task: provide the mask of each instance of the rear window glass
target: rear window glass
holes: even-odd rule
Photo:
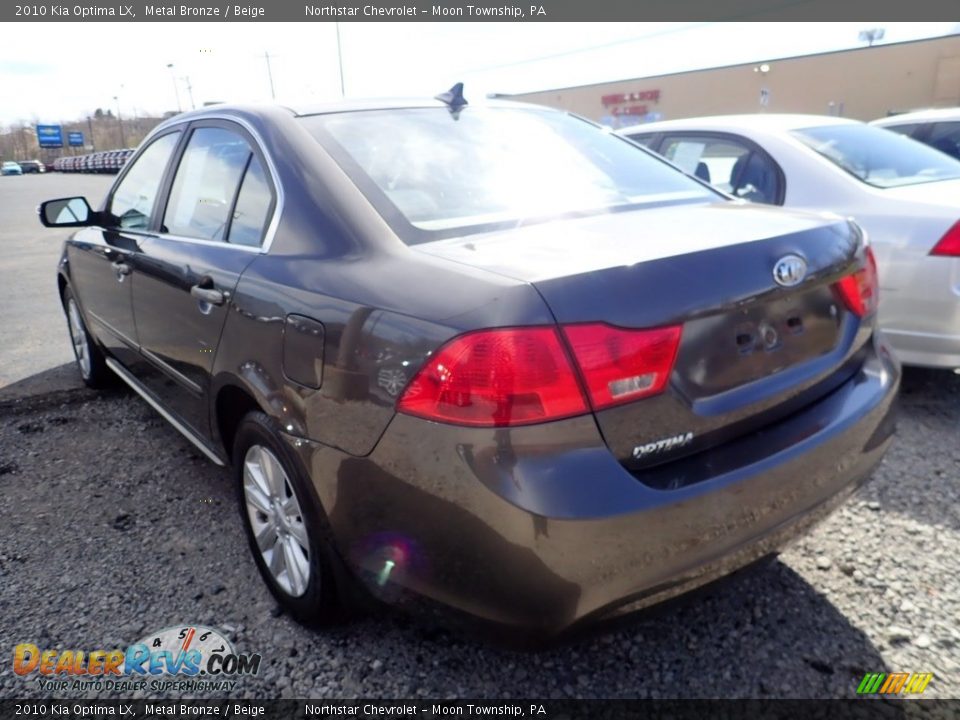
[[[592,214],[659,204],[717,201],[720,197],[654,157],[621,138],[574,117],[559,112],[508,108],[466,108],[456,116],[444,108],[363,111],[303,117],[306,128],[322,143],[405,241],[415,243],[529,222],[582,214]]]
[[[861,181],[880,188],[917,184],[960,177],[960,162],[917,141],[875,126],[852,124],[807,128],[793,131],[793,135],[805,144]]]

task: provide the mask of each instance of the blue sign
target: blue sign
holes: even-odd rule
[[[37,124],[36,129],[39,146],[42,148],[63,148],[62,127],[59,125],[41,125]]]
[[[68,144],[71,146],[78,146],[82,147],[84,144],[84,137],[82,132],[68,132]]]

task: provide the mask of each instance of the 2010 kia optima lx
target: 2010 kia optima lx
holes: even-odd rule
[[[66,243],[57,275],[80,372],[90,386],[119,375],[216,463],[232,465],[252,553],[271,591],[302,621],[330,619],[350,587],[393,601],[424,598],[488,621],[546,634],[664,599],[770,553],[832,508],[869,475],[889,445],[899,369],[875,328],[877,275],[862,231],[845,219],[737,203],[614,134],[562,112],[501,102],[467,106],[455,90],[434,101],[357,104],[308,110],[220,106],[177,116],[155,129],[126,166],[97,211],[80,197],[49,201],[40,208],[45,225],[82,227]]]

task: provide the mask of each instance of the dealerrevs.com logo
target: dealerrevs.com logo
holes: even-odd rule
[[[262,656],[255,653],[238,654],[232,644],[220,631],[199,624],[166,628],[148,635],[122,650],[42,649],[35,644],[21,643],[14,648],[13,668],[16,675],[37,681],[41,689],[47,691],[142,691],[161,692],[232,691],[241,676],[257,675]]]

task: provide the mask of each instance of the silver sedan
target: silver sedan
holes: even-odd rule
[[[827,209],[854,218],[867,232],[874,249],[880,277],[880,323],[904,364],[960,369],[960,161],[893,132],[848,119],[828,116],[764,114],[700,118],[650,123],[617,131],[657,152],[690,173],[728,193],[746,200],[803,208]]]

